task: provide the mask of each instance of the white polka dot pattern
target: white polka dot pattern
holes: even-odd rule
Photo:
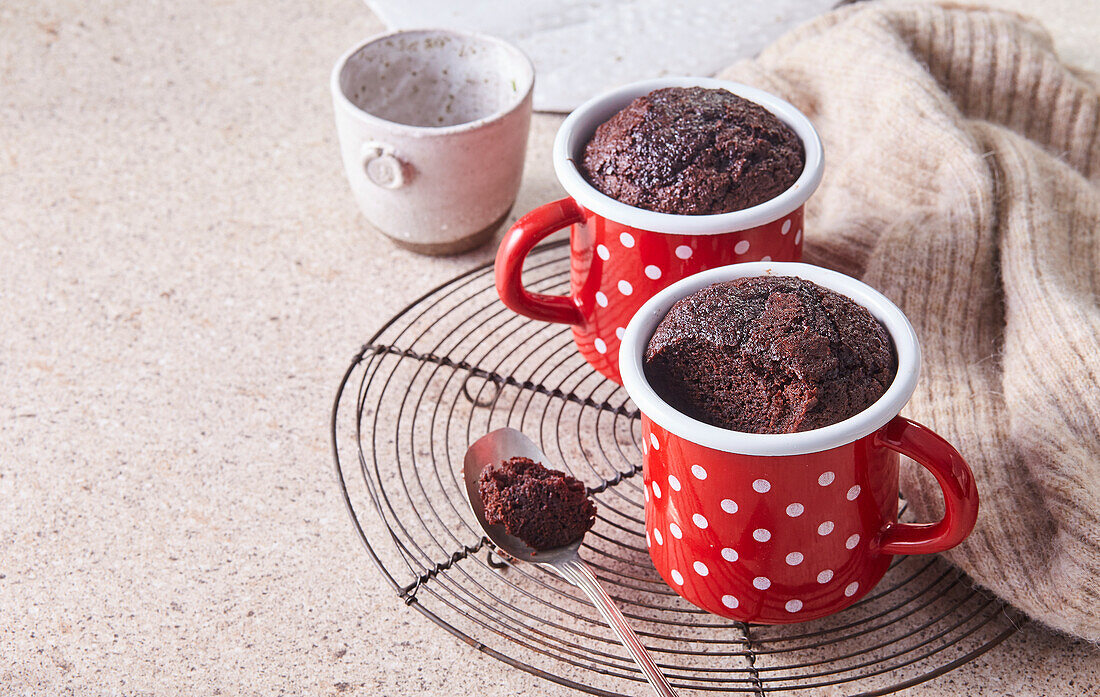
[[[623,226],[613,226],[613,231],[599,224],[589,229],[596,236],[585,252],[587,262],[591,263],[580,304],[589,326],[578,330],[577,339],[584,355],[598,371],[618,382],[618,348],[625,335],[616,324],[633,314],[641,303],[672,282],[705,269],[760,258],[766,261],[788,259],[797,252],[790,233],[801,236],[802,210],[798,209],[785,216],[754,229],[704,236],[655,234]],[[596,337],[604,341],[604,350],[594,349]],[[604,316],[614,303],[615,318]]]
[[[800,228],[796,233],[794,241],[795,245],[797,245],[801,243],[802,239],[802,231]]]
[[[781,623],[813,618],[846,605],[865,594],[878,580],[873,562],[865,571],[871,551],[861,518],[876,502],[862,490],[878,492],[882,484],[873,472],[854,470],[851,464],[823,458],[798,472],[766,463],[738,468],[720,455],[683,441],[643,418],[647,469],[645,542],[655,564],[675,591],[705,609],[747,622]],[[634,295],[643,297],[659,288],[659,283],[650,284],[641,265],[625,276],[635,287]],[[678,276],[683,267],[666,250],[665,255],[652,257],[661,270],[660,281]],[[750,236],[752,259],[772,249]],[[796,213],[788,224],[788,233],[800,233],[800,217]],[[646,238],[638,238],[639,255],[648,252]],[[619,348],[613,338],[605,338],[609,352]],[[602,327],[600,336],[610,336],[614,323]],[[694,257],[701,258],[706,251],[697,247]],[[611,242],[613,256],[623,252]],[[778,234],[782,219],[770,229]],[[783,240],[790,250],[792,234]],[[618,279],[607,279],[608,288]]]
[[[598,353],[603,354],[607,352],[607,346],[605,342],[600,338],[596,338],[593,343],[595,348]]]

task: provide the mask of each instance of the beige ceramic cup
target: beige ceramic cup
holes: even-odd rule
[[[360,209],[370,224],[402,246],[426,254],[455,254],[488,241],[507,216],[517,193],[521,178],[530,121],[534,69],[528,58],[516,47],[490,36],[441,30],[409,30],[371,37],[347,52],[337,62],[330,77],[337,129],[345,171]]]

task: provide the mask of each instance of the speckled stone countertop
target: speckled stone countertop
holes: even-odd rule
[[[33,2],[0,3],[0,393],[5,396],[0,426],[0,695],[270,695],[274,694],[457,695],[571,694],[569,690],[505,668],[408,611],[380,580],[354,537],[332,476],[327,424],[333,391],[355,349],[388,317],[424,290],[492,256],[492,247],[452,259],[425,259],[396,248],[366,229],[355,208],[338,160],[327,81],[332,61],[350,44],[382,27],[359,2]],[[1100,652],[1031,625],[970,665],[907,692],[913,695],[1078,695],[1100,691]],[[1068,61],[1100,69],[1094,45],[1100,11],[1069,0],[1055,0],[1038,7]],[[517,214],[559,195],[547,154],[558,116],[537,115]]]

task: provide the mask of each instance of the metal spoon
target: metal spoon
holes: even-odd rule
[[[463,471],[468,501],[475,516],[487,536],[500,550],[517,559],[550,568],[585,592],[634,659],[656,692],[663,697],[675,697],[675,693],[617,607],[600,585],[590,569],[578,555],[581,539],[567,546],[549,550],[536,551],[519,539],[508,534],[501,525],[491,525],[487,523],[478,487],[479,478],[485,466],[515,457],[525,457],[547,466],[549,461],[536,445],[521,432],[511,428],[502,428],[486,435],[469,447],[464,458]]]

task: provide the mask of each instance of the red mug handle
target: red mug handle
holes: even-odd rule
[[[898,416],[879,431],[875,439],[878,444],[912,458],[932,473],[943,491],[945,504],[944,518],[935,523],[891,523],[886,525],[879,537],[879,552],[886,554],[920,554],[941,552],[959,544],[969,535],[975,524],[979,507],[978,494],[972,471],[957,450],[935,432],[920,424]]]
[[[552,233],[585,219],[584,210],[571,198],[566,198],[539,207],[519,219],[506,233],[498,250],[495,263],[495,282],[498,293],[503,303],[517,313],[537,320],[581,326],[584,322],[583,315],[572,297],[549,295],[531,292],[524,288],[522,282],[522,269],[524,260],[537,243]]]

